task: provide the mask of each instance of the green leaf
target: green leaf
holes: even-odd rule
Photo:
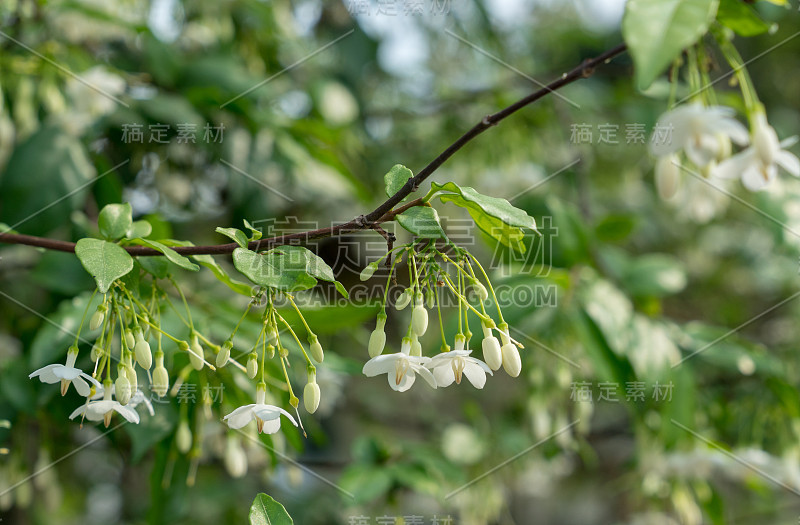
[[[505,245],[523,254],[526,250],[523,240],[525,235],[523,228],[530,229],[538,233],[534,217],[529,216],[525,211],[515,207],[505,199],[487,196],[480,193],[470,187],[460,187],[452,182],[441,185],[434,182],[431,186],[436,192],[443,204],[449,202],[466,209],[478,227],[492,237]]]
[[[248,220],[244,219],[243,222],[245,227],[251,232],[251,236],[250,239],[253,240],[258,240],[262,238],[262,232],[251,225],[251,224]]]
[[[357,464],[345,470],[340,478],[338,484],[343,488],[354,495],[355,503],[360,504],[374,500],[382,496],[389,491],[392,485],[392,477],[388,469],[378,466]]]
[[[721,24],[731,29],[739,35],[747,37],[754,36],[766,32],[770,29],[770,25],[760,18],[756,10],[741,0],[720,0],[719,9],[717,15],[717,21]]]
[[[396,216],[398,223],[404,228],[416,236],[424,238],[445,238],[446,236],[442,228],[437,211],[433,207],[417,206],[409,209],[401,214]]]
[[[162,279],[166,278],[168,274],[169,268],[168,262],[164,256],[143,256],[138,258],[139,264],[148,272],[157,278]]]
[[[252,294],[251,286],[239,281],[232,279],[227,273],[223,267],[219,265],[211,255],[204,254],[202,255],[194,255],[193,258],[200,264],[211,270],[217,279],[224,283],[232,290],[243,295],[250,297]]]
[[[96,173],[81,142],[57,126],[49,125],[40,129],[15,148],[2,173],[2,190],[0,194],[0,209],[4,221],[25,233],[36,235],[44,235],[63,224],[72,211],[82,207]]]
[[[99,214],[98,221],[98,225],[101,235],[109,240],[116,240],[125,236],[132,224],[132,208],[128,202],[123,204],[110,204],[103,207]]]
[[[292,525],[293,521],[283,505],[276,501],[271,497],[263,493],[259,493],[254,500],[251,506],[249,516],[249,521],[250,525]]]
[[[677,293],[684,289],[687,283],[687,278],[685,270],[680,260],[672,256],[664,254],[648,254],[632,260],[628,266],[624,268],[620,278],[626,289],[635,297],[661,297]]]
[[[106,293],[114,281],[131,271],[133,267],[133,259],[121,246],[102,240],[89,238],[79,239],[76,245],[75,252],[84,267],[95,279],[100,293]]]
[[[386,194],[390,197],[397,193],[406,183],[413,176],[413,172],[409,169],[401,164],[397,164],[391,168],[391,169],[384,177]]]
[[[237,248],[233,253],[233,261],[236,268],[256,284],[281,290],[294,291],[309,289],[317,284],[317,279],[333,282],[336,288],[343,296],[348,297],[347,292],[343,285],[335,280],[332,269],[320,258],[305,248],[297,246],[281,246],[262,254],[243,248]]]
[[[149,221],[145,220],[139,220],[133,222],[126,232],[125,237],[129,239],[137,238],[145,238],[149,236],[152,232],[152,227]]]
[[[185,269],[193,271],[198,271],[199,267],[186,257],[179,254],[176,251],[162,243],[157,241],[139,238],[131,239],[131,243],[139,244],[156,250],[164,254],[169,261]]]
[[[622,24],[623,37],[628,46],[635,65],[635,76],[639,89],[646,89],[680,54],[684,49],[694,44],[700,37],[706,33],[717,12],[718,0],[628,0]]]
[[[215,231],[230,238],[238,244],[243,248],[248,248],[248,239],[244,232],[236,228],[227,228],[217,227]]]

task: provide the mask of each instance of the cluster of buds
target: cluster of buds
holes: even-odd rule
[[[458,385],[465,376],[474,387],[483,389],[487,374],[491,375],[502,367],[511,377],[517,377],[521,371],[520,344],[510,336],[508,324],[504,321],[501,308],[487,274],[476,258],[466,250],[449,243],[446,252],[440,251],[434,242],[429,242],[420,248],[413,244],[398,246],[384,257],[393,257],[380,312],[377,316],[376,326],[369,339],[368,350],[370,358],[363,368],[363,373],[370,377],[386,373],[391,389],[398,391],[409,390],[418,374],[433,388],[448,386],[454,382]],[[396,270],[405,257],[408,263],[409,284],[393,304],[398,311],[411,307],[411,317],[397,353],[384,354],[386,339],[385,326],[387,319],[386,309],[390,282],[396,278]],[[453,340],[453,348],[448,344],[442,320],[442,305],[441,296],[448,291],[458,304],[458,331]],[[420,339],[428,332],[429,310],[436,309],[441,339],[440,352],[432,357],[423,355],[423,347]],[[473,335],[469,327],[470,316],[477,317],[481,325],[483,336],[482,344],[483,361],[471,356],[470,343]],[[380,260],[369,264],[361,274],[362,281],[371,278]],[[498,320],[497,324],[487,311],[487,304],[497,312]]]
[[[81,416],[81,421],[102,421],[108,428],[115,413],[129,423],[140,423],[140,404],[153,416],[154,409],[139,380],[149,378],[149,392],[157,397],[178,396],[179,387],[195,373],[198,383],[208,385],[212,378],[209,374],[233,364],[231,374],[241,374],[254,381],[255,403],[232,408],[222,419],[232,429],[239,429],[253,420],[259,432],[272,433],[279,431],[281,414],[297,427],[300,420],[298,409],[300,399],[294,394],[287,369],[291,367],[288,346],[302,354],[306,367],[308,381],[303,392],[305,410],[312,414],[319,408],[321,393],[316,378],[316,363],[321,363],[325,356],[319,338],[310,328],[291,295],[283,295],[299,317],[305,330],[305,344],[274,304],[281,292],[273,289],[258,288],[231,334],[221,345],[215,344],[194,324],[185,296],[173,279],[169,278],[185,308],[182,314],[155,278],[144,300],[138,286],[134,291],[119,279],[97,302],[97,290],[89,300],[73,344],[68,349],[66,362],[47,365],[29,375],[46,383],[60,383],[61,395],[66,395],[71,385],[86,400],[71,413],[70,420]],[[202,421],[212,419],[211,400],[206,398],[192,416],[188,403],[181,406],[181,417],[175,433],[175,446],[178,451],[189,456],[195,466],[200,456]],[[244,363],[237,362],[233,343],[241,325],[258,304],[267,304],[259,318],[260,331]],[[267,382],[274,384],[284,382],[296,417],[283,409],[267,403]],[[90,353],[94,367],[90,374],[77,367],[82,332],[95,336]],[[177,337],[164,329],[161,322],[162,306],[169,306],[186,327],[183,337]],[[173,373],[174,384],[170,390],[171,374],[165,365],[165,350],[170,352],[176,365],[185,354],[184,365]],[[282,377],[269,377],[267,359],[278,358]],[[241,461],[236,461],[235,472],[242,472]],[[220,382],[230,379],[227,373],[219,378]]]

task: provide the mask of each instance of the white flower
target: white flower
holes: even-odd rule
[[[131,408],[135,408],[142,403],[146,408],[150,416],[154,416],[155,412],[152,404],[148,398],[144,394],[142,390],[137,389],[125,406]],[[100,385],[96,390],[95,394],[88,399],[91,401],[100,400],[104,398],[105,390],[104,386]],[[111,389],[111,393],[116,397],[115,387],[112,383]]]
[[[768,123],[764,114],[760,112],[754,117],[752,145],[739,153],[720,163],[713,173],[719,177],[728,179],[741,178],[743,185],[751,191],[757,191],[762,189],[776,178],[779,166],[794,176],[800,176],[800,158],[785,149],[797,142],[797,137],[792,137],[780,142],[774,129]]]
[[[445,387],[451,385],[454,381],[459,385],[461,381],[462,375],[466,377],[474,387],[479,389],[483,388],[486,382],[486,373],[492,375],[491,369],[482,361],[476,358],[470,357],[471,350],[453,350],[451,351],[442,353],[433,357],[425,366],[431,370],[436,381],[437,386]]]
[[[87,419],[91,421],[98,421],[103,420],[105,427],[109,426],[113,412],[117,412],[129,422],[138,424],[140,420],[139,415],[131,406],[123,406],[117,401],[111,400],[113,384],[108,379],[103,386],[104,389],[103,400],[97,401],[91,401],[87,400],[85,404],[75,410],[68,418],[73,419],[79,415],[83,415]]]
[[[695,103],[680,106],[662,115],[658,120],[657,128],[672,130],[671,140],[660,140],[657,134],[650,144],[650,152],[658,157],[677,152],[683,149],[690,161],[698,167],[703,168],[720,159],[729,149],[726,143],[728,137],[737,144],[746,145],[749,141],[748,131],[740,122],[733,118],[734,112],[732,108],[717,106],[706,107],[699,103]]]
[[[424,366],[431,358],[414,356],[410,355],[412,340],[407,337],[402,339],[401,352],[376,356],[368,361],[361,370],[368,378],[385,373],[389,384],[393,390],[401,392],[407,391],[414,383],[418,372],[433,389],[437,387],[436,381],[432,373]]]
[[[265,404],[266,386],[263,382],[258,384],[256,398],[256,403],[242,406],[238,408],[223,418],[231,429],[238,429],[243,427],[253,420],[256,420],[259,433],[265,432],[268,434],[276,433],[280,428],[280,416],[282,414],[290,420],[293,425],[297,426],[297,423],[290,413],[279,407]]]
[[[78,393],[84,397],[90,395],[90,387],[87,381],[98,388],[101,384],[95,379],[74,366],[79,350],[75,347],[71,347],[68,352],[66,363],[65,365],[57,364],[50,364],[35,371],[29,375],[29,378],[39,377],[42,382],[52,384],[61,381],[61,392],[62,396],[66,394],[70,384],[73,383]]]

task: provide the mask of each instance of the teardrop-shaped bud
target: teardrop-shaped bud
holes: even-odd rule
[[[377,328],[371,333],[370,337],[368,347],[369,356],[372,358],[380,355],[385,347],[386,340],[386,336],[385,332],[383,328]]]
[[[189,353],[189,358],[191,366],[196,370],[201,370],[204,365],[204,351],[202,346],[199,341],[198,335],[192,335],[191,340],[191,350]]]
[[[239,440],[236,436],[231,435],[227,438],[224,459],[224,465],[229,475],[234,478],[241,478],[247,473],[248,463],[246,454]]]
[[[502,347],[502,365],[504,369],[510,376],[515,377],[519,376],[521,369],[521,360],[519,352],[517,348],[514,344],[509,343]]]
[[[148,371],[152,365],[152,355],[149,343],[142,337],[136,342],[134,349],[134,355],[139,366]]]
[[[402,310],[408,306],[411,301],[413,292],[411,288],[407,288],[398,298],[395,303],[395,308],[398,310]]]
[[[157,351],[155,357],[156,365],[153,374],[153,379],[151,387],[152,391],[156,393],[159,397],[163,397],[167,393],[169,386],[169,376],[163,362],[164,360],[164,353],[161,351]]]
[[[675,196],[680,185],[680,168],[678,156],[673,154],[660,157],[657,161],[655,168],[655,181],[657,190],[660,198],[664,200],[668,200]]]
[[[125,365],[120,364],[118,367],[118,376],[114,385],[115,393],[117,401],[122,405],[127,405],[131,398],[132,394],[131,389],[131,385],[127,376]]]
[[[249,378],[254,379],[258,372],[258,358],[257,353],[253,352],[249,354],[248,359],[246,365],[247,374]]]
[[[318,409],[321,396],[319,385],[315,382],[310,382],[305,385],[303,396],[304,405],[307,411],[312,415]]]
[[[428,324],[428,312],[422,304],[418,304],[414,306],[412,313],[412,331],[418,336],[422,336],[426,332]]]
[[[369,264],[361,271],[360,276],[360,281],[366,281],[370,279],[374,274],[378,267],[377,261]]]
[[[216,367],[220,368],[224,367],[227,363],[229,359],[233,344],[231,340],[226,340],[221,347],[216,357]]]
[[[188,453],[191,449],[192,443],[192,433],[186,420],[182,420],[179,424],[176,433],[176,446],[179,451],[184,454]]]
[[[318,338],[315,334],[311,334],[308,339],[310,346],[310,352],[315,361],[319,363],[323,362],[324,358],[324,353],[321,345],[318,340]]]
[[[97,330],[101,326],[103,322],[105,317],[105,313],[106,309],[103,305],[100,305],[95,312],[92,317],[90,321],[90,330]]]
[[[132,349],[136,344],[137,340],[134,336],[133,331],[130,329],[126,329],[124,333],[125,340],[127,347],[127,348]]]
[[[489,367],[494,371],[498,370],[503,364],[502,352],[499,340],[490,333],[482,340],[482,348],[484,360]]]

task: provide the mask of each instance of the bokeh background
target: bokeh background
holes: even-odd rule
[[[197,417],[200,403],[176,398],[156,406],[157,415],[112,432],[66,420],[81,400],[26,378],[31,371],[62,358],[94,284],[73,255],[0,245],[0,417],[11,425],[0,432],[0,517],[3,523],[243,523],[255,494],[265,491],[284,504],[296,523],[608,524],[795,523],[800,515],[800,422],[797,291],[800,249],[800,182],[785,175],[766,191],[751,195],[734,182],[713,186],[686,174],[677,198],[663,203],[653,188],[652,161],[639,137],[649,134],[666,105],[666,78],[643,94],[633,88],[630,59],[623,55],[585,79],[525,109],[469,144],[433,176],[508,199],[536,218],[544,236],[529,235],[526,255],[508,253],[477,232],[458,208],[439,208],[452,237],[485,260],[495,283],[508,292],[506,316],[525,347],[520,378],[497,373],[481,391],[464,384],[435,392],[422,383],[403,395],[359,374],[377,310],[374,291],[360,284],[357,272],[386,248],[379,235],[365,233],[311,243],[361,301],[326,305],[327,287],[307,297],[304,310],[328,352],[317,376],[324,396],[318,414],[304,417],[308,439],[289,428],[272,437],[231,433],[214,420],[202,427],[202,455],[190,458],[176,451],[177,422]],[[152,238],[178,238],[201,244],[228,242],[213,229],[252,222],[269,234],[331,225],[372,209],[384,198],[383,174],[397,162],[417,171],[473,124],[619,41],[623,1],[383,1],[27,1],[3,0],[0,5],[0,220],[24,233],[73,240],[92,234],[98,211],[104,204],[127,201],[156,227]],[[797,10],[758,2],[757,9],[776,29],[752,39],[737,39],[756,86],[780,137],[796,134],[800,103],[800,43]],[[204,270],[198,274],[176,271],[199,323],[222,342],[247,303]],[[215,384],[223,385],[211,420],[246,398],[250,386],[228,367]],[[409,313],[389,311],[389,346],[397,347]],[[721,102],[741,109],[735,87],[725,80],[716,85]],[[247,474],[231,466],[230,447],[247,454]],[[245,348],[259,327],[254,317],[236,340]],[[80,75],[118,100],[99,95],[67,72]],[[423,342],[432,354],[440,345],[432,329]],[[729,71],[723,61],[712,55],[715,78]],[[298,365],[292,374],[302,388],[305,372]],[[181,138],[194,125],[195,141]],[[144,136],[130,138],[138,123]]]

